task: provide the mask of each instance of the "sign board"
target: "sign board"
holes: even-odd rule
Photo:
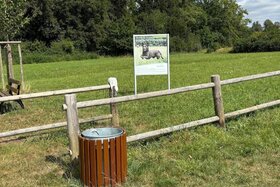
[[[134,65],[135,87],[135,94],[137,94],[137,76],[142,75],[168,75],[168,87],[170,90],[170,76],[169,53],[169,35],[167,34],[153,34],[151,35],[133,35],[133,39],[134,61]]]

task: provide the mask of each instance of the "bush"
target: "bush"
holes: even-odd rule
[[[184,39],[183,41],[179,36],[174,36],[176,37],[171,37],[170,40],[170,47],[171,51],[175,51],[178,52],[186,50],[187,46],[185,42],[184,43]]]
[[[47,47],[44,42],[42,42],[37,40],[35,41],[28,41],[22,42],[21,46],[22,52],[23,62],[24,64],[39,63],[53,62],[62,61],[78,60],[91,59],[97,59],[98,57],[97,53],[91,52],[87,52],[79,50],[75,50],[73,42],[69,40],[65,40],[54,42],[51,43],[51,47]],[[19,60],[18,49],[16,45],[12,45],[13,63],[15,64],[19,64]],[[2,57],[4,62],[7,61],[6,56],[3,49],[2,53]]]
[[[202,49],[201,41],[199,36],[192,33],[190,33],[187,38],[187,52],[196,52]]]
[[[216,50],[220,48],[220,44],[216,42],[212,42],[214,43],[211,43],[211,45],[209,45],[207,49],[207,53],[211,53],[216,51]]]
[[[73,41],[68,40],[64,40],[60,41],[52,42],[50,47],[47,47],[44,42],[42,42],[35,40],[37,41],[30,42],[32,41],[23,42],[22,45],[22,51],[23,61],[25,64],[34,63],[56,62],[59,61],[81,60],[86,59],[94,59],[98,58],[98,54],[91,52],[86,52],[78,50],[75,50]],[[17,52],[17,48],[13,48],[13,54],[14,63],[18,63],[19,62]]]
[[[25,64],[39,63],[52,62],[59,60],[54,56],[56,55],[49,55],[41,53],[34,52],[36,53],[28,53],[23,55],[23,60]]]
[[[193,34],[188,34],[190,35],[186,38],[188,39],[182,39],[182,38],[178,36],[172,37],[170,39],[170,43],[171,51],[181,52],[182,51],[192,52],[196,52],[202,49],[202,47],[199,36],[197,36]]]
[[[27,53],[23,55],[23,60],[25,64],[38,63],[54,62],[63,61],[79,60],[90,59],[97,59],[98,57],[99,56],[95,53],[91,52],[86,52],[76,51],[75,53],[69,54],[63,54],[65,55],[58,54],[35,53]]]
[[[48,51],[48,49],[45,44],[46,43],[36,40],[34,41],[27,41],[22,43],[22,51],[25,52],[45,52],[47,49]]]
[[[248,52],[265,52],[276,51],[280,51],[280,30],[275,30],[272,32],[256,32],[252,34],[249,38],[242,38],[235,43],[233,47],[233,52],[237,53]]]
[[[62,40],[60,41],[52,42],[51,45],[51,49],[52,53],[56,54],[60,54],[64,53],[71,54],[74,52],[74,43],[72,41],[68,40]]]

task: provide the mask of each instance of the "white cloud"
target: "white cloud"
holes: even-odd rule
[[[261,23],[262,23],[267,19],[269,19],[273,21],[273,22],[277,21],[280,22],[280,0],[237,0],[237,3],[242,6],[242,7],[248,11],[248,15],[245,17],[250,19],[253,21],[258,21]]]

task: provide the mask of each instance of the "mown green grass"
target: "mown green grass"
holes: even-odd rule
[[[264,110],[234,119],[226,122],[229,128],[225,131],[213,125],[209,125],[179,132],[146,142],[135,143],[128,146],[128,181],[125,186],[279,186],[280,177],[279,173],[280,167],[278,163],[279,157],[280,113],[279,106],[272,109]],[[0,144],[0,186],[80,186],[76,169],[71,167],[67,151],[68,141],[65,129],[46,133],[21,139],[17,141]],[[133,66],[133,57],[127,57],[111,58],[107,57],[92,60],[39,64],[28,64],[24,66],[26,84],[30,87],[30,92],[35,92],[106,84],[107,78],[112,76],[117,77],[119,84],[119,95],[129,95],[134,93]],[[129,135],[179,124],[194,120],[200,119],[214,115],[212,96],[211,89],[145,100],[119,104],[120,123],[127,131]],[[280,53],[239,54],[221,54],[217,53],[209,54],[198,53],[184,54],[180,53],[171,55],[171,88],[210,82],[210,75],[219,74],[222,79],[226,79],[278,70],[280,69]],[[60,109],[64,101],[63,96],[49,98],[25,100],[26,110],[15,110],[0,116],[0,132],[42,124],[46,124],[65,120],[65,113]],[[280,76],[222,87],[226,113],[232,111],[280,98]],[[138,78],[138,93],[164,89],[167,89],[167,78],[163,76],[143,76]],[[109,107],[105,106],[79,110],[79,117],[89,117],[109,113]],[[78,101],[108,97],[108,91],[94,92],[78,94]],[[16,66],[15,74],[19,79],[19,67]],[[105,121],[96,125],[109,125],[110,121]],[[16,104],[12,102],[12,107],[19,108]],[[89,128],[89,124],[81,129]]]
[[[164,137],[157,141],[150,142],[146,144],[137,144],[130,147],[129,151],[129,173],[132,173],[126,186],[244,186],[279,186],[279,165],[278,160],[280,156],[279,151],[279,109],[269,110],[271,111],[260,112],[253,116],[230,122],[228,130],[226,132],[214,126],[206,126],[185,132],[175,133],[170,136]],[[269,125],[261,119],[269,116],[270,120]]]

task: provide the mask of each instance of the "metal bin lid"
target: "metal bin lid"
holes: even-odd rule
[[[88,129],[84,131],[81,133],[83,137],[91,139],[104,139],[118,137],[122,135],[123,134],[123,130],[122,128],[106,127],[104,128],[94,128]]]

